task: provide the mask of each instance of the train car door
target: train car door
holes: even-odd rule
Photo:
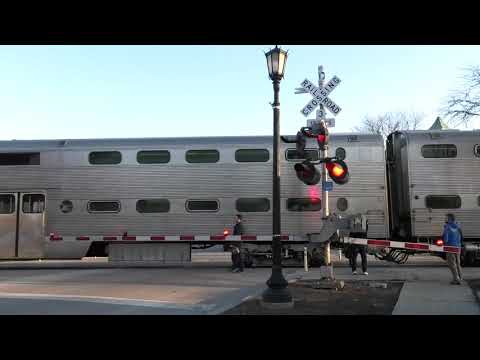
[[[37,192],[33,192],[31,193],[20,193],[21,197],[21,208],[18,212],[19,216],[18,237],[18,252],[17,256],[21,258],[35,258],[43,256],[45,213],[45,194]]]
[[[0,193],[0,258],[14,258],[16,255],[16,243],[17,213],[17,202],[18,193]]]
[[[0,258],[38,258],[43,257],[44,249],[44,237],[46,198],[44,193],[40,192],[14,192],[10,193],[0,193]]]

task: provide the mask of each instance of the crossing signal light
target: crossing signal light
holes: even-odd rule
[[[320,147],[321,146],[322,146],[326,144],[327,142],[328,144],[328,136],[324,134],[321,134],[317,136],[317,141]]]
[[[305,183],[307,185],[316,185],[320,181],[321,177],[320,173],[316,168],[314,165],[307,161],[304,162],[295,164],[294,167],[298,179]]]
[[[322,149],[328,144],[329,140],[329,136],[328,129],[326,128],[321,128],[317,136],[317,142],[320,149]]]
[[[330,178],[337,184],[341,185],[346,184],[349,180],[349,173],[348,168],[346,164],[343,160],[333,160],[326,162],[326,167]]]

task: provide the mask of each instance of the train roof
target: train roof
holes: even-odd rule
[[[419,130],[399,131],[395,133],[405,134],[410,142],[425,142],[425,140],[437,140],[441,141],[444,140],[457,141],[460,139],[463,141],[474,141],[478,142],[480,135],[480,130],[469,130],[450,129],[446,130]]]
[[[218,136],[214,137],[175,137],[141,138],[118,138],[96,139],[70,139],[48,140],[14,140],[0,141],[0,149],[6,150],[17,149],[26,149],[49,150],[63,148],[107,147],[132,147],[153,146],[212,145],[224,145],[241,144],[245,145],[252,144],[271,144],[273,140],[271,136]],[[335,133],[330,136],[332,140],[340,142],[346,142],[351,140],[372,143],[383,143],[382,137],[374,134],[344,133]],[[290,135],[287,137],[293,137],[296,135]]]

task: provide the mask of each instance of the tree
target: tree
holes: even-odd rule
[[[425,115],[421,113],[411,112],[388,112],[390,113],[381,114],[374,117],[370,116],[366,116],[362,121],[361,126],[354,127],[354,131],[372,133],[381,135],[385,138],[394,131],[401,130],[416,130],[421,126]]]
[[[473,118],[480,115],[480,66],[473,66],[465,69],[463,89],[454,91],[449,97],[443,110],[444,115],[449,118],[449,121],[455,123],[455,125],[468,125]]]

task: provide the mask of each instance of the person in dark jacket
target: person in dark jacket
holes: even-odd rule
[[[352,270],[352,274],[355,275],[357,274],[356,268],[357,256],[360,252],[362,263],[362,267],[363,275],[368,275],[367,268],[367,246],[363,245],[356,244],[352,244],[351,250],[351,254],[350,263]]]
[[[455,221],[455,216],[452,214],[447,214],[442,238],[445,246],[461,247],[462,239],[462,234],[461,230],[459,226]],[[460,262],[460,253],[446,253],[446,260],[449,267],[452,273],[453,277],[451,284],[460,285],[462,278],[462,272]]]
[[[244,265],[241,242],[236,245],[232,245],[232,256],[231,254],[232,262],[232,272],[243,272],[244,268]],[[236,222],[233,231],[233,235],[244,235],[244,227],[242,221],[242,217],[239,213],[236,217]]]

